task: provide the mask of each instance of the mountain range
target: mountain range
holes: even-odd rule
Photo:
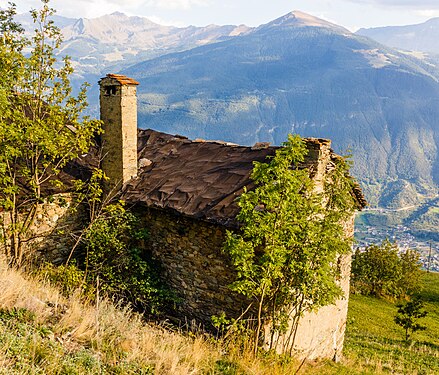
[[[391,26],[365,29],[363,28],[357,31],[357,35],[366,36],[388,46],[409,51],[414,51],[435,54],[439,54],[439,46],[438,42],[439,34],[439,18],[433,18],[423,23],[404,26]]]
[[[71,55],[76,71],[73,82],[77,85],[85,79],[93,84],[89,96],[93,113],[97,115],[97,80],[106,72],[121,72],[139,80],[139,126],[197,138],[218,139],[249,145],[261,141],[281,144],[291,132],[307,136],[330,138],[336,151],[342,153],[351,151],[354,163],[353,172],[361,182],[371,205],[392,208],[408,206],[436,197],[439,180],[439,71],[434,60],[427,56],[388,47],[363,35],[368,32],[361,29],[357,35],[342,27],[303,13],[295,11],[259,27],[236,26],[176,27],[159,25],[147,19],[116,13],[94,19],[71,19],[58,16],[54,21],[61,27],[65,40],[59,55]],[[29,16],[21,16],[20,22],[29,28]]]
[[[385,46],[365,37],[356,35],[341,27],[300,12],[293,12],[235,38],[182,52],[170,54],[134,65],[122,72],[139,80],[139,118],[141,126],[184,135],[194,138],[220,139],[246,145],[265,140],[279,145],[291,132],[307,136],[331,138],[336,151],[343,153],[351,150],[354,162],[354,174],[360,179],[371,204],[388,207],[398,207],[415,204],[426,197],[436,195],[439,178],[439,162],[437,150],[439,143],[439,71],[428,62]]]
[[[53,19],[56,25],[60,28],[64,38],[64,43],[58,52],[59,56],[69,55],[74,63],[76,78],[83,78],[92,75],[100,75],[111,69],[119,70],[126,66],[171,52],[180,51],[210,43],[227,39],[247,32],[250,28],[244,25],[237,26],[231,25],[222,26],[210,25],[203,27],[190,26],[181,28],[172,26],[165,26],[155,23],[144,17],[128,16],[120,12],[116,12],[111,14],[92,19],[83,18],[75,19],[57,16]],[[21,14],[16,19],[30,32],[33,28],[32,19],[29,14]]]

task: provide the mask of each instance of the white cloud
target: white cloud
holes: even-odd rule
[[[386,6],[389,7],[402,7],[414,9],[439,9],[439,0],[347,0],[353,3],[361,3]]]
[[[97,17],[117,11],[127,14],[147,17],[155,16],[154,20],[167,24],[178,25],[203,25],[211,23],[224,24],[239,24],[243,23],[254,26],[267,22],[295,9],[299,9],[310,14],[323,16],[326,20],[345,26],[352,30],[357,26],[366,27],[394,24],[410,24],[422,22],[437,15],[436,11],[439,10],[439,0],[290,0],[74,0],[50,0],[50,5],[56,9],[58,14],[74,18],[84,17],[89,18]],[[32,7],[38,9],[41,5],[41,0],[11,0],[16,2],[20,12],[26,12]],[[0,6],[6,6],[9,0],[0,0]]]
[[[439,9],[421,9],[423,10],[419,10],[415,11],[415,14],[419,15],[419,16],[431,18],[435,17],[439,17]]]
[[[120,10],[120,6],[114,1],[109,2],[105,0],[77,0],[73,3],[74,2],[69,2],[59,1],[53,0],[52,2],[54,7],[57,9],[59,14],[64,16],[71,17],[78,17],[93,18],[101,15],[104,13],[109,14],[114,12]],[[127,4],[133,1],[127,0]],[[78,7],[81,10],[78,13]],[[105,12],[101,12],[104,8]]]
[[[210,4],[210,0],[121,0],[90,0],[86,2],[99,3],[105,3],[122,8],[144,8],[149,7],[163,9],[190,9],[197,6],[206,6]]]
[[[74,1],[58,0],[51,0],[50,6],[58,10],[58,13],[68,17],[85,17],[89,18],[96,17],[103,14],[109,14],[116,11],[120,11],[125,13],[138,14],[144,14],[148,9],[152,12],[154,9],[159,10],[188,10],[197,7],[205,7],[210,5],[213,0],[78,0]],[[18,6],[18,12],[26,12],[32,8],[41,8],[41,0],[20,0]],[[7,1],[0,1],[0,7],[4,5],[7,6]]]
[[[157,24],[166,26],[170,26],[183,27],[187,26],[187,24],[179,20],[172,20],[166,19],[162,17],[154,15],[148,15],[147,18],[151,21]]]
[[[189,9],[195,6],[209,6],[209,0],[150,0],[144,2],[144,5],[149,6],[166,9]]]

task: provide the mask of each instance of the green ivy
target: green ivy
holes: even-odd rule
[[[123,300],[132,304],[136,309],[149,314],[158,314],[168,302],[173,301],[173,295],[160,278],[160,272],[161,268],[140,245],[141,240],[147,239],[148,231],[144,228],[140,227],[140,223],[137,217],[125,209],[123,202],[118,202],[107,205],[100,216],[96,218],[86,230],[81,248],[84,269],[87,283],[98,288],[100,292],[117,300]]]

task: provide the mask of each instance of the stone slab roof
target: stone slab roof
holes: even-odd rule
[[[242,192],[245,185],[249,189],[255,187],[250,177],[254,161],[262,162],[267,161],[267,156],[272,156],[278,147],[271,147],[264,143],[257,144],[253,147],[240,146],[223,142],[196,140],[192,141],[182,136],[175,136],[151,130],[139,130],[138,137],[138,154],[139,168],[138,177],[128,182],[122,194],[122,198],[129,204],[143,204],[149,207],[168,210],[183,215],[228,226],[236,226],[235,218],[239,210],[235,200]],[[320,154],[325,151],[332,155],[329,140],[311,138],[306,140],[309,152],[303,167],[310,167],[310,174],[317,173],[315,166]],[[352,193],[357,196],[357,201],[366,202],[358,186],[358,191]],[[364,207],[363,203],[358,204]]]
[[[236,201],[245,186],[249,190],[255,187],[250,177],[254,161],[267,162],[279,147],[273,147],[266,143],[257,143],[252,148],[219,141],[190,140],[186,137],[149,130],[138,130],[138,176],[126,183],[120,197],[131,205],[142,205],[156,209],[163,209],[173,213],[231,227],[238,225],[235,219],[239,211]],[[47,183],[42,186],[42,195],[47,195],[71,191],[73,188],[72,179],[81,179],[85,181],[90,178],[92,169],[98,167],[99,150],[94,146],[89,153],[67,164],[57,178],[63,182],[64,186],[59,188]],[[306,138],[308,153],[302,167],[309,168],[311,176],[318,178],[318,160],[324,152],[330,161],[340,157],[330,150],[330,141],[324,139]],[[354,181],[352,193],[356,200],[358,209],[364,208],[367,204],[359,185]]]
[[[139,85],[139,82],[135,80],[124,75],[116,74],[107,74],[106,77],[102,78],[101,80],[105,78],[111,78],[117,81],[119,84],[124,85]]]

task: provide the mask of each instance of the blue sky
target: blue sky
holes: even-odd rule
[[[245,24],[253,26],[268,22],[293,10],[299,10],[341,25],[353,31],[361,27],[370,27],[390,25],[403,25],[423,22],[432,17],[439,17],[439,0],[72,0],[51,0],[51,6],[55,8],[59,15],[77,18],[81,17],[92,18],[118,11],[131,15],[145,16],[156,22],[181,26],[192,24],[199,26],[213,23],[220,24]],[[37,0],[18,0],[17,5],[20,12],[24,12],[32,8],[38,8],[41,2]],[[6,7],[7,1],[0,0],[0,7]]]

